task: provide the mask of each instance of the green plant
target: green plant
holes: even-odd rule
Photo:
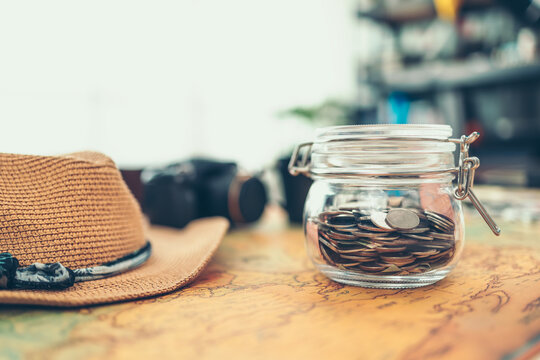
[[[310,123],[320,125],[324,124],[341,125],[347,125],[353,123],[352,115],[354,110],[352,106],[343,102],[335,100],[327,100],[321,104],[312,106],[302,106],[289,109],[279,114],[283,117],[295,117],[301,119]]]

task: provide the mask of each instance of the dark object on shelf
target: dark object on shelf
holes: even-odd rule
[[[380,22],[385,23],[390,26],[395,27],[408,22],[430,19],[436,16],[435,9],[431,1],[417,2],[413,3],[405,2],[401,5],[388,7],[380,4],[379,5],[367,10],[361,10],[357,11],[357,16],[362,18],[363,17],[371,19]]]
[[[261,216],[267,201],[267,197],[265,187],[257,177],[240,174],[236,164],[231,162],[220,162],[204,159],[195,159],[177,163],[158,169],[148,169],[143,172],[141,177],[144,185],[144,194],[143,209],[148,215],[152,223],[157,224],[177,227],[181,228],[194,219],[203,217],[216,216],[223,216],[228,218],[232,223],[237,225],[257,221]]]
[[[312,180],[302,175],[296,176],[291,176],[288,170],[288,164],[291,156],[286,157],[278,160],[278,168],[282,179],[285,195],[285,208],[289,216],[289,222],[301,224],[303,221],[303,211],[304,205],[307,195],[312,183]]]
[[[511,10],[515,15],[521,19],[526,23],[531,24],[536,26],[540,25],[540,7],[536,1],[532,0],[499,0],[499,4],[500,3]]]

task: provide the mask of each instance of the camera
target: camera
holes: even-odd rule
[[[144,191],[143,209],[152,223],[181,228],[192,220],[203,217],[220,216],[228,218],[234,226],[254,222],[260,218],[267,202],[267,193],[264,185],[258,177],[242,173],[235,162],[223,162],[207,159],[201,159],[197,158],[173,164],[160,168],[145,169],[141,175]]]

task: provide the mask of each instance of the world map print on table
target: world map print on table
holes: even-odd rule
[[[540,342],[540,245],[535,239],[540,230],[536,224],[526,227],[501,223],[505,233],[499,238],[492,237],[480,219],[473,219],[467,228],[467,242],[460,264],[446,279],[425,288],[394,290],[367,289],[337,284],[318,273],[310,263],[305,252],[302,230],[279,227],[263,227],[233,232],[227,236],[210,266],[198,280],[188,288],[161,297],[113,305],[68,310],[4,306],[0,311],[0,359],[83,358],[92,359],[115,358],[146,359],[166,353],[175,358],[260,359],[264,358],[367,359],[513,359]]]

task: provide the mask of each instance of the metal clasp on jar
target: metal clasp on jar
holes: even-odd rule
[[[481,135],[477,132],[473,132],[468,136],[462,135],[460,139],[449,139],[448,141],[460,144],[460,154],[457,172],[457,186],[454,191],[455,198],[459,200],[469,199],[495,235],[500,235],[501,230],[486,210],[474,193],[472,189],[474,182],[474,177],[476,169],[480,166],[480,160],[476,157],[469,157],[469,150],[470,144],[474,142]]]
[[[473,192],[474,177],[476,169],[480,166],[480,160],[476,157],[469,157],[469,145],[479,138],[480,134],[476,131],[467,136],[463,134],[460,139],[448,139],[439,141],[452,142],[460,145],[460,154],[458,168],[453,170],[457,173],[457,185],[454,191],[454,197],[459,200],[469,199],[495,235],[500,235],[501,230]],[[290,160],[288,167],[289,173],[294,176],[301,174],[310,177],[310,153],[313,145],[312,141],[296,146]],[[378,137],[377,140],[415,140],[413,139],[403,139],[391,137]],[[393,174],[395,176],[411,174]],[[379,174],[383,176],[388,174]]]

